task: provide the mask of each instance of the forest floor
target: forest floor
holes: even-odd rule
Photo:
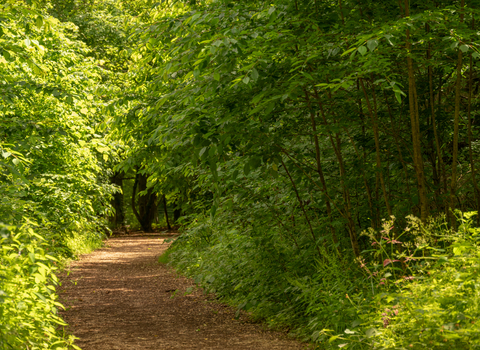
[[[186,288],[195,287],[193,281],[177,275],[172,268],[158,263],[158,257],[168,248],[168,244],[164,242],[169,236],[151,235],[126,235],[109,239],[104,247],[73,262],[61,276],[62,285],[59,289],[60,300],[66,308],[61,314],[69,326],[67,331],[80,339],[75,343],[84,350],[124,350],[148,349],[155,350],[178,349],[266,349],[270,350],[303,349],[305,345],[287,338],[284,333],[268,331],[260,324],[252,323],[245,313],[235,320],[235,310],[216,301],[213,295],[206,295],[196,287],[189,295]]]

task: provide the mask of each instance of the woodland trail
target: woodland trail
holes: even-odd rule
[[[61,275],[60,300],[68,309],[61,314],[69,325],[68,330],[80,339],[75,343],[84,350],[123,350],[150,349],[154,350],[179,349],[257,349],[274,350],[301,349],[305,347],[301,344],[285,338],[284,334],[268,331],[264,331],[260,325],[249,323],[246,316],[241,316],[238,320],[234,320],[234,310],[215,301],[198,290],[190,294],[185,294],[187,288],[193,286],[193,282],[185,278],[176,276],[172,269],[157,262],[159,256],[168,248],[168,244],[163,244],[166,236],[134,236],[130,235],[109,239],[105,247],[81,258],[70,265],[69,274]]]

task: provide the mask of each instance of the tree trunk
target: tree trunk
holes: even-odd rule
[[[114,210],[114,214],[109,219],[111,228],[114,230],[124,226],[125,218],[124,205],[123,182],[123,173],[115,172],[111,179],[111,183],[118,186],[121,191],[114,194],[112,199],[111,204]]]
[[[366,101],[368,109],[372,124],[372,128],[374,133],[375,146],[376,152],[376,177],[380,182],[387,211],[388,215],[392,217],[392,211],[389,202],[382,170],[381,158],[380,153],[380,146],[378,125],[376,107],[376,99],[374,95],[375,109],[373,110],[364,84],[363,79],[359,79]],[[375,87],[372,85],[372,89],[374,92]]]
[[[174,207],[175,205],[173,213],[174,217],[174,223],[176,223],[182,215],[182,211],[177,202],[175,202]]]
[[[460,94],[461,92],[461,75],[463,56],[462,50],[458,49],[457,70],[455,93],[454,127],[453,141],[452,164],[451,184],[450,189],[450,212],[451,224],[454,228],[456,225],[456,220],[453,212],[455,209],[457,178],[458,145],[459,131],[459,121],[461,98]],[[464,17],[463,11],[464,7],[464,0],[462,0],[461,5],[460,21],[462,24]]]
[[[153,232],[152,226],[157,208],[156,201],[157,197],[151,188],[147,188],[147,184],[148,176],[144,174],[139,173],[137,169],[132,195],[132,209],[144,232]],[[139,192],[146,191],[146,193],[141,195],[136,198],[137,186]],[[137,202],[138,204],[138,210],[137,207]]]
[[[409,108],[412,133],[413,155],[414,166],[417,180],[417,184],[420,210],[420,216],[422,221],[426,220],[428,216],[428,200],[426,190],[425,178],[423,160],[421,146],[420,123],[419,119],[418,102],[416,90],[416,85],[413,64],[410,35],[410,30],[407,28],[406,35],[407,63],[408,69],[409,91]],[[405,13],[406,17],[410,17],[408,0],[405,0]]]
[[[163,195],[162,198],[164,210],[165,217],[167,225],[168,230],[170,230],[172,229],[170,224],[169,221],[168,210],[167,206],[166,197],[167,196]]]

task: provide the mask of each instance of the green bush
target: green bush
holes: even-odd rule
[[[443,218],[423,224],[416,218],[410,217],[408,227],[399,235],[393,232],[393,221],[385,222],[380,241],[376,239],[372,230],[368,234],[373,241],[376,249],[370,252],[375,258],[381,257],[382,263],[370,264],[360,263],[375,285],[375,292],[369,304],[359,304],[357,300],[351,299],[353,305],[359,310],[358,314],[361,320],[355,328],[345,329],[342,335],[332,336],[329,340],[333,343],[346,348],[385,349],[442,349],[447,347],[460,350],[475,349],[480,348],[480,328],[477,321],[480,315],[479,292],[480,281],[479,276],[480,261],[479,228],[474,228],[472,218],[476,213],[458,213],[460,225],[456,231],[447,228],[447,224]],[[400,243],[401,237],[411,240]],[[324,329],[322,334],[328,334],[329,330]]]
[[[443,217],[422,224],[420,220],[412,216],[407,218],[408,227],[401,231],[395,227],[395,219],[384,221],[382,231],[367,230],[364,234],[370,241],[370,249],[362,252],[362,258],[355,260],[348,256],[324,254],[324,259],[315,259],[315,264],[293,252],[295,246],[274,238],[274,234],[264,227],[245,226],[242,232],[238,222],[217,220],[213,222],[210,217],[198,217],[167,252],[169,260],[180,272],[192,277],[208,292],[215,292],[217,296],[241,309],[251,311],[254,317],[265,320],[272,326],[286,327],[305,340],[318,344],[320,348],[375,349],[439,349],[447,346],[453,349],[474,349],[480,347],[480,329],[477,322],[480,312],[478,287],[480,282],[478,275],[480,265],[479,228],[474,228],[472,218],[476,213],[459,214],[459,228],[455,231],[449,228]]]
[[[63,337],[58,330],[59,326],[66,325],[56,312],[63,306],[57,301],[55,290],[58,281],[55,272],[58,259],[49,251],[50,247],[41,236],[35,232],[33,225],[25,225],[19,228],[4,225],[0,225],[0,349],[64,349],[79,348],[71,344],[74,340],[73,336]]]
[[[183,235],[178,238],[167,252],[169,260],[179,271],[191,277],[208,292],[215,292],[218,297],[242,310],[250,311],[256,319],[263,320],[273,327],[286,327],[307,341],[317,340],[319,336],[318,327],[327,327],[341,331],[357,320],[356,310],[345,297],[347,294],[362,295],[363,277],[349,255],[329,254],[322,249],[323,261],[315,257],[316,251],[311,247],[300,250],[288,241],[278,239],[276,228],[258,225],[240,225],[241,218],[231,221],[225,219],[220,212],[220,218],[214,221],[209,217],[197,217]]]

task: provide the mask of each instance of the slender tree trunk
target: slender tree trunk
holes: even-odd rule
[[[453,145],[452,160],[452,170],[450,192],[450,211],[451,223],[453,227],[456,227],[456,220],[453,212],[455,209],[457,178],[458,147],[459,127],[461,95],[461,73],[463,61],[463,54],[462,50],[458,49],[457,67],[457,71],[455,91],[455,100],[454,123]],[[461,0],[461,5],[460,22],[463,23],[464,17],[464,0]]]
[[[166,197],[167,196],[163,195],[162,198],[164,210],[165,217],[167,225],[168,230],[171,230],[172,228],[169,222],[168,210],[167,206]]]
[[[433,72],[432,65],[429,65],[428,69],[429,83],[430,102],[431,114],[432,127],[434,135],[436,151],[437,156],[438,160],[438,172],[440,175],[440,181],[444,183],[444,190],[446,194],[446,179],[445,168],[442,155],[441,146],[436,123],[435,102],[434,96],[433,79]],[[427,58],[430,62],[432,60],[431,49],[431,45],[430,43],[427,52]],[[430,29],[428,25],[428,32]]]
[[[121,191],[114,193],[111,203],[114,210],[114,215],[111,217],[109,219],[112,229],[117,229],[124,226],[125,222],[124,202],[123,185],[123,173],[119,172],[115,172],[111,179],[111,183],[117,185]]]
[[[373,201],[370,187],[368,184],[364,169],[362,166],[361,171],[364,182],[365,189],[367,194],[369,209],[370,209],[370,213],[372,217],[372,221],[371,222],[373,227],[373,218],[375,215],[373,208]],[[359,159],[361,158],[360,152],[359,151],[354,141],[349,132],[346,128],[344,128],[345,132],[348,136],[356,154]]]
[[[132,209],[144,232],[152,232],[152,224],[154,220],[156,212],[156,194],[152,190],[147,188],[147,184],[148,176],[142,174],[137,170],[134,183],[132,194]],[[140,195],[137,200],[136,196],[137,186],[140,192],[146,191],[146,194]],[[137,201],[138,203],[138,210],[137,207]]]
[[[141,223],[141,219],[140,215],[137,210],[136,205],[136,191],[137,189],[139,176],[138,169],[137,170],[135,176],[134,182],[132,190],[131,204],[132,210],[139,223]]]
[[[303,212],[309,228],[313,241],[314,244],[318,254],[319,258],[323,258],[317,243],[317,240],[314,231],[307,213],[304,207],[304,205],[299,194],[295,183],[288,170],[288,169],[282,159],[281,161],[284,168],[289,178],[295,193],[300,206],[302,211]]]
[[[358,79],[360,80],[360,84],[364,93],[369,113],[371,118],[373,131],[374,131],[374,136],[376,151],[376,177],[379,178],[384,198],[385,203],[387,210],[389,216],[393,216],[389,202],[384,179],[382,171],[381,157],[380,150],[379,136],[377,116],[376,112],[372,110],[372,107],[364,84],[363,79]]]
[[[175,202],[174,205],[173,216],[174,214],[174,224],[179,220],[182,215],[182,211],[180,207],[178,206],[178,202]]]
[[[340,181],[342,189],[342,192],[345,203],[345,213],[348,223],[347,225],[352,246],[354,253],[357,257],[360,255],[360,250],[356,233],[355,223],[351,214],[351,206],[350,195],[347,187],[345,183],[345,179],[346,173],[343,158],[341,151],[341,147],[340,138],[337,132],[334,138],[331,132],[328,132],[329,138],[336,156],[339,164],[340,174]],[[317,90],[315,88],[314,91],[315,97],[319,106],[323,121],[326,126],[328,125],[323,105]],[[329,97],[331,100],[331,96],[329,93]]]
[[[440,150],[440,157],[442,157],[441,164],[442,179],[443,189],[443,193],[446,197],[448,194],[447,174],[445,166],[445,162],[443,160],[443,153],[441,149]],[[440,83],[438,95],[438,106],[437,113],[440,113],[442,105],[442,91],[443,83],[440,77]],[[448,218],[448,205],[446,202],[445,206],[445,213]],[[439,135],[438,137],[439,141],[440,146],[442,144],[441,140]],[[447,199],[444,201],[447,202],[449,200]],[[437,128],[434,129],[438,131]],[[438,132],[437,133],[438,136]]]
[[[412,132],[413,156],[415,171],[416,175],[420,209],[420,216],[422,221],[426,220],[428,216],[428,200],[427,196],[423,160],[421,145],[420,123],[419,118],[418,101],[417,99],[415,77],[412,55],[410,34],[410,30],[406,29],[406,36],[407,61],[409,84],[409,103],[410,117]],[[405,0],[405,12],[406,18],[410,16],[408,0]]]
[[[345,24],[345,20],[343,12],[343,9],[342,0],[339,0],[339,6],[340,14],[342,22],[343,27]]]
[[[473,63],[472,56],[470,53],[469,85],[468,108],[468,133],[469,153],[472,181],[474,189],[474,196],[477,206],[476,210],[479,211],[477,215],[477,225],[480,226],[480,197],[480,193],[476,177],[476,171],[475,164],[473,156],[472,142],[473,138],[472,131],[471,105],[472,96],[473,74]]]
[[[385,92],[384,91],[384,96],[391,123],[392,129],[392,133],[399,156],[399,158],[403,168],[405,176],[405,183],[407,188],[407,192],[409,196],[410,199],[411,197],[411,193],[409,176],[407,166],[402,154],[402,152],[400,146],[400,142],[398,137],[397,130],[395,130],[395,124],[392,111]]]
[[[314,137],[315,151],[316,158],[317,172],[319,175],[320,179],[323,189],[324,194],[326,194],[325,198],[326,204],[327,214],[329,218],[331,235],[333,240],[335,244],[339,242],[336,236],[335,230],[332,224],[332,213],[330,201],[328,197],[328,192],[324,175],[323,169],[321,164],[320,155],[320,150],[315,115],[312,108],[310,99],[307,91],[304,91],[310,114],[310,118]]]

